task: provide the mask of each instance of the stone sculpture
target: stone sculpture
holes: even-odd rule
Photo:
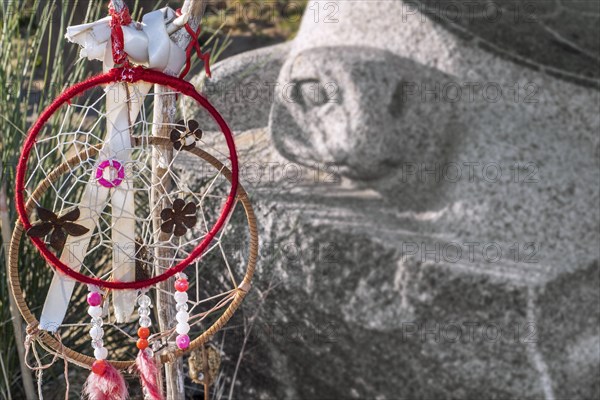
[[[205,90],[238,131],[238,144],[249,154],[242,174],[261,206],[265,246],[256,289],[269,297],[253,299],[261,308],[252,339],[256,347],[240,375],[243,391],[257,398],[490,398],[494,397],[591,398],[600,392],[597,378],[600,364],[598,322],[599,160],[598,69],[598,12],[581,3],[563,6],[540,1],[492,5],[481,1],[455,5],[456,10],[427,0],[419,2],[359,1],[309,2],[298,36],[293,42],[236,56],[215,66],[213,79],[203,81]]]

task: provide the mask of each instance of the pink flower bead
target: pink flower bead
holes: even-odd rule
[[[188,348],[190,344],[190,339],[188,335],[178,335],[176,339],[177,346],[181,349],[184,350]]]
[[[93,307],[100,306],[102,303],[102,297],[100,293],[97,292],[93,292],[88,294],[87,299],[88,304]]]
[[[183,279],[178,279],[175,283],[175,289],[180,292],[184,292],[188,290],[189,286],[189,284],[187,280]]]

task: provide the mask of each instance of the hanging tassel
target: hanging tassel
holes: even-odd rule
[[[126,383],[123,377],[118,370],[114,368],[111,364],[104,360],[96,360],[92,367],[92,372],[86,381],[83,390],[85,398],[89,400],[124,400],[128,399],[128,395]]]
[[[96,359],[92,365],[92,372],[86,381],[83,390],[84,399],[93,400],[126,400],[128,396],[126,383],[123,377],[118,370],[107,361],[108,351],[104,346],[103,338],[104,334],[102,318],[104,297],[102,291],[97,287],[93,285],[88,285],[89,293],[87,297],[87,301],[89,305],[88,313],[92,318],[92,326],[89,332],[92,339],[92,345],[94,349],[94,356]]]
[[[163,395],[158,383],[158,369],[153,357],[149,354],[148,350],[140,350],[136,360],[136,366],[140,376],[142,387],[144,388],[144,392],[148,399],[155,400],[163,400]]]

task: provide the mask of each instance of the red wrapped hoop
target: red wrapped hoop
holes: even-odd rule
[[[56,255],[49,251],[40,238],[31,237],[31,240],[49,264],[63,273],[67,276],[80,282],[110,289],[138,289],[148,287],[163,281],[182,271],[204,253],[213,239],[222,228],[234,206],[238,187],[238,161],[232,132],[224,119],[209,101],[196,91],[193,85],[181,79],[160,72],[139,67],[132,68],[127,67],[115,68],[104,74],[98,75],[69,88],[50,105],[40,116],[29,132],[23,147],[17,169],[16,178],[16,208],[21,222],[26,230],[32,226],[26,211],[24,198],[25,186],[25,177],[30,153],[36,142],[37,137],[45,124],[58,109],[73,98],[88,90],[101,85],[126,81],[132,83],[140,81],[166,86],[194,99],[211,115],[220,128],[226,140],[231,163],[232,181],[231,188],[221,214],[206,236],[186,258],[163,273],[145,280],[127,282],[109,281],[87,276],[74,270],[60,261]]]

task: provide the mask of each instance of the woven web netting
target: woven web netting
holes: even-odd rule
[[[107,97],[125,88],[124,84],[114,84],[107,89],[95,88],[76,98],[59,110],[42,130],[30,155],[25,183],[25,201],[36,202],[28,217],[47,247],[68,266],[88,276],[106,280],[144,280],[163,273],[186,258],[206,236],[219,217],[232,187],[226,172],[231,168],[223,136],[209,115],[194,100],[177,95],[174,124],[155,124],[153,106],[160,95],[172,99],[177,93],[165,92],[140,96],[134,85],[127,85],[127,109],[139,107],[140,111],[135,119],[127,118],[128,129],[112,136],[109,132],[117,123],[114,110],[107,109]],[[192,341],[220,316],[231,301],[244,276],[248,259],[248,224],[244,208],[238,201],[223,228],[211,242],[201,258],[188,266],[184,272],[189,279],[188,302]],[[137,305],[129,322],[116,323],[113,293],[108,293],[110,301],[105,303],[103,344],[109,349],[109,359],[129,360],[135,358],[138,322],[137,300],[144,290],[129,291],[129,303]],[[87,284],[76,284],[65,319],[58,329],[63,345],[89,355],[93,353],[88,334],[91,324],[86,308]],[[157,300],[170,299],[174,291],[172,285],[154,285],[146,291],[153,301],[151,342],[155,350],[174,348],[176,321],[161,331],[157,322]],[[69,164],[68,168],[38,196],[33,193],[44,182],[48,182],[55,168]],[[46,292],[50,287],[28,287],[28,266],[22,266],[21,284],[25,293],[32,290]],[[28,308],[39,319],[43,304],[37,296],[28,296]],[[218,159],[223,165],[218,169],[192,150],[201,149]],[[168,144],[157,145],[149,140],[156,131],[168,132]]]

